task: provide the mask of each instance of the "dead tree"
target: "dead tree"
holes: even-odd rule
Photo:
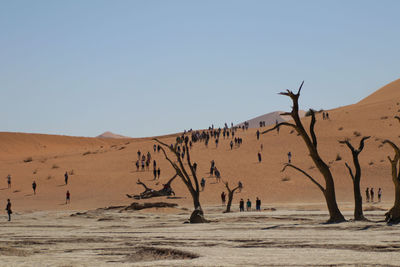
[[[148,187],[142,182],[141,182],[139,178],[137,182],[138,185],[142,185],[145,189],[145,191],[144,191],[138,195],[131,195],[127,194],[127,197],[137,199],[146,199],[154,197],[167,196],[175,195],[174,191],[172,189],[171,184],[173,180],[178,176],[174,175],[167,183],[163,185],[163,188],[159,190],[155,190]]]
[[[235,191],[241,187],[239,185],[231,190],[228,184],[228,182],[225,182],[225,185],[228,191],[228,201],[225,212],[223,213],[227,213],[231,211],[230,210],[234,194]]]
[[[325,187],[324,187],[308,174],[299,168],[291,164],[285,164],[283,171],[288,167],[291,167],[301,172],[313,182],[322,192],[325,198],[327,205],[330,217],[328,221],[330,223],[336,223],[345,221],[344,217],[337,206],[334,183],[333,177],[328,165],[323,161],[318,152],[317,145],[317,139],[314,128],[316,120],[314,111],[310,110],[311,115],[310,130],[309,128],[310,134],[307,133],[298,114],[299,108],[298,100],[300,96],[300,94],[304,81],[303,81],[298,90],[297,94],[296,94],[289,90],[279,93],[280,94],[290,97],[293,103],[292,110],[291,112],[284,113],[280,115],[290,115],[293,119],[294,123],[288,122],[282,122],[277,124],[272,128],[263,132],[264,134],[279,128],[281,126],[287,126],[293,128],[301,136],[309,151],[309,154],[315,165],[324,178],[325,182]]]
[[[358,157],[364,147],[364,141],[370,138],[370,136],[366,136],[361,139],[359,146],[357,150],[353,147],[348,139],[341,141],[339,141],[339,143],[344,144],[346,144],[349,149],[351,150],[353,159],[353,163],[355,168],[355,172],[354,174],[350,166],[349,166],[346,161],[345,165],[347,168],[353,182],[353,188],[355,205],[354,214],[354,220],[358,221],[362,220],[366,220],[363,214],[362,203],[362,199],[360,187],[361,171],[361,169]]]
[[[184,183],[191,194],[194,206],[194,210],[191,215],[190,219],[190,223],[202,223],[209,222],[204,218],[204,214],[200,202],[200,188],[199,183],[195,169],[194,169],[190,159],[190,151],[187,144],[181,141],[178,136],[176,144],[172,147],[162,142],[157,139],[153,139],[159,143],[166,159],[176,171],[176,175],[179,176]],[[180,154],[177,150],[177,144],[182,142],[182,145],[185,145],[186,151],[187,166],[188,166],[190,172],[188,172],[180,156]],[[163,147],[167,148],[175,157],[176,161],[171,160]]]
[[[400,161],[400,150],[394,143],[389,140],[385,140],[382,144],[389,144],[393,149],[395,153],[393,160],[389,155],[388,159],[391,164],[392,181],[393,181],[395,189],[395,199],[393,207],[385,214],[387,223],[396,223],[394,224],[400,223],[400,169],[400,165],[399,167]]]

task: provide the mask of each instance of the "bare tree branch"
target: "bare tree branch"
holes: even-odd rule
[[[353,181],[354,181],[355,177],[354,179],[354,175],[350,166],[346,163],[345,162],[345,166],[346,166]]]
[[[282,172],[284,172],[287,167],[290,167],[302,173],[308,178],[316,185],[317,185],[320,190],[324,193],[325,193],[325,191],[324,187],[320,184],[311,176],[303,170],[289,163],[286,163],[281,171]]]
[[[296,128],[296,125],[295,125],[291,123],[286,122],[282,122],[280,123],[275,125],[274,127],[263,132],[260,134],[264,134],[272,131],[280,127],[281,126],[289,126],[295,128]]]
[[[315,114],[315,112],[311,109],[310,108],[311,116],[310,129],[310,133],[312,138],[312,142],[315,148],[317,148],[317,140],[314,129],[316,121]],[[303,82],[304,84],[304,81]]]

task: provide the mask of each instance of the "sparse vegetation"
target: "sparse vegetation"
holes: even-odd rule
[[[60,167],[56,164],[53,164],[52,167],[52,169],[56,169]]]
[[[290,181],[290,177],[286,176],[282,178],[281,181],[284,182]]]
[[[48,175],[47,180],[53,179],[52,178],[52,176],[50,175]]]
[[[361,136],[361,133],[357,131],[355,131],[354,130],[353,135],[357,137]]]
[[[339,161],[343,159],[342,158],[339,153],[336,155],[336,157],[335,161]]]
[[[339,127],[338,130],[341,131],[343,130],[343,127]]]
[[[82,154],[83,156],[88,155],[92,153],[91,151],[87,151]]]
[[[118,149],[121,150],[122,150],[126,148],[127,147],[123,146]]]
[[[379,119],[384,120],[388,119],[388,116],[383,116]]]
[[[368,164],[369,166],[370,164],[370,166],[374,164],[373,160],[372,162],[371,160]]]
[[[23,160],[25,163],[32,162],[33,160],[33,158],[32,157],[28,157]]]

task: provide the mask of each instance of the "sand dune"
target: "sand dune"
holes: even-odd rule
[[[136,184],[138,177],[151,187],[158,189],[175,173],[161,153],[153,153],[154,142],[150,138],[128,139],[91,138],[2,132],[0,138],[0,203],[5,203],[6,198],[11,198],[14,209],[20,211],[37,210],[92,209],[98,207],[131,203],[125,194],[139,193],[144,189]],[[245,185],[243,191],[235,196],[234,207],[240,198],[250,198],[254,201],[256,196],[260,197],[264,203],[295,203],[299,201],[313,203],[323,202],[323,197],[319,190],[304,177],[292,170],[281,173],[282,165],[287,159],[287,152],[291,151],[293,155],[293,163],[307,171],[322,183],[323,181],[310,160],[305,146],[298,136],[289,129],[282,128],[279,135],[275,132],[264,135],[257,141],[255,133],[257,129],[239,130],[235,136],[243,138],[243,146],[229,150],[230,139],[221,139],[217,149],[212,141],[207,149],[203,143],[196,143],[191,151],[192,159],[198,163],[198,175],[206,178],[206,189],[201,194],[201,202],[206,206],[220,203],[220,194],[224,189],[223,183],[216,183],[215,179],[208,174],[210,161],[214,158],[224,180],[236,185],[239,180]],[[397,89],[399,80],[384,87],[357,104],[329,110],[331,120],[322,120],[321,115],[317,115],[316,131],[318,136],[320,153],[325,161],[330,165],[334,175],[339,206],[353,202],[351,181],[343,162],[351,162],[351,154],[345,146],[339,144],[338,141],[349,137],[355,145],[363,135],[372,135],[360,157],[363,170],[361,185],[363,190],[367,187],[382,188],[384,203],[390,203],[393,198],[393,188],[390,175],[390,166],[386,156],[394,154],[390,148],[381,145],[381,141],[388,138],[398,143],[399,139],[400,124],[393,118],[400,108],[400,95]],[[161,181],[153,181],[152,171],[136,172],[135,164],[138,149],[145,153],[150,150],[161,169]],[[181,199],[166,200],[191,208],[192,203],[185,187],[178,178],[173,184],[174,190]],[[70,191],[72,200],[70,205],[64,205],[66,189]],[[38,185],[37,195],[32,195],[31,183],[34,179]],[[12,189],[7,189],[6,178],[7,174],[12,174]],[[174,143],[176,135],[161,137],[164,142]],[[260,148],[263,143],[262,163],[257,163],[257,153]],[[67,170],[71,174],[69,184],[64,186],[64,174]],[[303,122],[308,125],[310,119],[306,117]]]

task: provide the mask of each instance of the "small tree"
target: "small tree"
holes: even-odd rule
[[[339,141],[339,143],[346,144],[349,149],[351,150],[355,169],[355,175],[353,172],[350,166],[349,166],[346,161],[345,165],[347,168],[352,179],[353,183],[353,188],[355,205],[354,214],[354,220],[365,220],[365,218],[363,214],[362,205],[362,199],[360,187],[361,171],[361,169],[358,157],[364,147],[364,141],[370,138],[370,136],[366,136],[361,139],[359,146],[357,150],[353,147],[348,139],[341,141]]]
[[[400,163],[400,150],[394,143],[389,140],[385,140],[382,144],[389,144],[393,149],[395,153],[393,160],[389,155],[388,159],[391,164],[392,181],[393,181],[395,189],[395,199],[393,207],[385,214],[386,216],[386,221],[389,223],[399,223],[400,221],[400,170],[400,166],[398,170],[398,166]]]
[[[294,123],[286,122],[282,122],[277,124],[272,128],[263,132],[263,134],[267,133],[273,130],[277,129],[281,126],[288,126],[295,129],[300,136],[301,136],[309,151],[309,154],[315,165],[324,178],[325,182],[325,188],[312,177],[304,171],[297,167],[291,164],[285,164],[283,171],[288,167],[294,168],[302,173],[312,181],[322,192],[325,198],[327,205],[330,217],[328,221],[329,223],[342,222],[346,220],[341,213],[337,205],[333,177],[328,165],[323,161],[319,154],[317,147],[317,138],[314,129],[316,121],[314,110],[310,110],[311,116],[311,121],[309,130],[310,134],[307,133],[298,114],[299,108],[298,100],[300,96],[300,94],[304,81],[303,81],[298,90],[297,94],[296,94],[289,90],[279,93],[280,94],[290,97],[293,103],[292,110],[291,112],[284,113],[280,115],[290,115],[293,119]]]
[[[179,176],[184,183],[191,194],[194,206],[194,210],[191,215],[190,220],[191,223],[200,223],[209,222],[204,218],[204,214],[200,202],[200,191],[199,182],[197,176],[190,159],[190,151],[186,142],[181,145],[185,145],[186,150],[186,154],[187,164],[189,168],[190,174],[187,170],[180,156],[180,154],[177,150],[177,146],[178,142],[182,143],[179,137],[177,139],[177,143],[172,147],[164,143],[157,139],[153,139],[161,145],[161,149],[164,155],[167,160],[175,170],[177,175]],[[163,147],[167,148],[175,157],[177,161],[172,161],[168,156],[166,152]]]
[[[228,191],[228,201],[225,212],[223,213],[227,213],[230,212],[231,205],[233,200],[234,193],[236,190],[240,188],[240,186],[239,185],[231,190],[229,186],[228,182],[225,182],[225,185]]]

